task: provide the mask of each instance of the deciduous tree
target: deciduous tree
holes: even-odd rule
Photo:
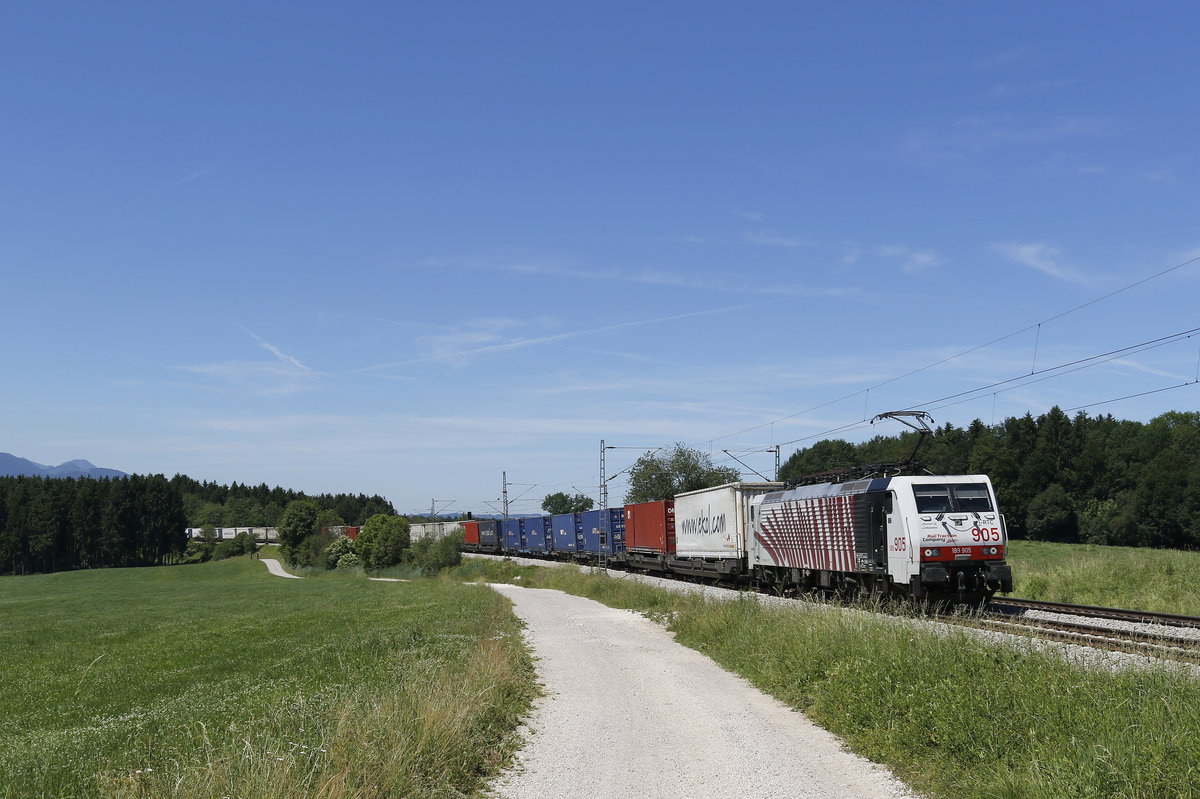
[[[672,498],[677,494],[738,481],[741,473],[735,468],[714,466],[709,455],[678,443],[668,450],[647,453],[637,460],[630,470],[629,487],[626,497],[626,502],[633,503],[655,501]]]
[[[292,500],[286,507],[279,521],[278,528],[279,543],[286,550],[294,550],[305,538],[318,532],[318,517],[320,513],[320,509],[314,500]]]
[[[373,571],[400,564],[409,546],[409,522],[406,518],[381,513],[371,516],[365,523],[359,533],[356,544],[357,553],[364,568]]]
[[[569,495],[563,492],[548,494],[543,500],[542,509],[547,513],[552,515],[582,512],[593,509],[594,501],[589,497],[580,493]]]

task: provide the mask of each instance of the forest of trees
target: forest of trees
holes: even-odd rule
[[[156,475],[113,479],[17,477],[0,477],[0,574],[11,573],[21,574],[101,567],[158,565],[177,561],[184,549],[186,520],[181,495],[163,475]]]
[[[1013,417],[991,427],[977,420],[965,429],[946,424],[936,430],[916,458],[930,473],[980,473],[990,475],[1011,537],[1100,544],[1200,549],[1200,412],[1167,412],[1146,423],[1114,419],[1110,414],[1093,418],[1082,412],[1072,418],[1057,407],[1040,416]],[[841,440],[824,440],[793,454],[781,468],[781,480],[843,467],[907,459],[916,442],[916,432],[900,436],[879,436],[857,445]]]
[[[310,499],[318,509],[318,526],[359,525],[376,514],[395,515],[392,504],[379,496],[323,494],[312,497],[300,492],[279,488],[201,482],[182,476],[132,476],[114,479],[18,477],[0,477],[0,574],[29,574],[88,568],[158,565],[181,562],[186,552],[186,527],[275,526],[289,502]]]
[[[323,494],[312,496],[296,491],[279,487],[269,488],[265,483],[257,486],[241,485],[235,482],[227,486],[211,482],[200,482],[186,476],[176,475],[170,482],[182,496],[188,523],[184,526],[199,527],[276,526],[287,505],[294,500],[312,499],[323,511],[322,526],[343,525],[361,526],[370,517],[379,513],[395,515],[395,509],[389,501],[377,495]]]

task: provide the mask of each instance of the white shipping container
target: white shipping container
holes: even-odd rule
[[[749,513],[748,508],[750,498],[773,491],[781,490],[785,485],[780,482],[739,482],[675,495],[675,526],[676,556],[683,558],[741,558],[746,554]]]
[[[455,532],[462,527],[460,520],[440,522],[414,523],[410,525],[410,540],[414,541],[423,538],[439,539]]]

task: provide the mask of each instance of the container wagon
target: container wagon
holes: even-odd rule
[[[625,532],[625,508],[609,508],[608,509],[586,511],[580,514],[581,531],[580,551],[586,560],[596,560],[602,552],[607,559],[623,559],[626,547]]]
[[[625,559],[631,568],[659,571],[668,571],[668,561],[674,555],[676,546],[676,533],[674,519],[674,500],[659,501],[626,505],[624,511]]]
[[[546,555],[552,551],[551,517],[538,517],[528,517],[520,520],[523,542],[521,551],[528,554],[539,555]]]
[[[519,552],[523,549],[522,527],[520,519],[516,518],[504,519],[501,523],[501,545],[502,551],[508,554],[515,554]]]
[[[479,540],[479,552],[495,554],[501,552],[503,537],[499,520],[491,519],[482,519],[477,521]]]
[[[466,552],[480,552],[480,540],[479,523],[476,521],[465,521],[461,524],[464,532],[463,535],[462,550]]]
[[[581,513],[569,513],[567,514],[557,514],[550,517],[552,532],[552,548],[554,557],[564,559],[575,559],[579,557],[580,553],[582,534]]]
[[[737,579],[747,573],[747,532],[749,528],[750,500],[756,496],[783,489],[786,485],[781,482],[737,482],[675,495],[674,507],[675,551],[668,556],[666,566],[671,572],[729,579]]]

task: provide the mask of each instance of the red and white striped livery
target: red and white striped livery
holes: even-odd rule
[[[762,509],[754,537],[759,545],[770,557],[770,562],[779,566],[846,571],[854,571],[854,517],[855,496],[842,496],[801,498],[788,502],[778,502],[767,505]]]

